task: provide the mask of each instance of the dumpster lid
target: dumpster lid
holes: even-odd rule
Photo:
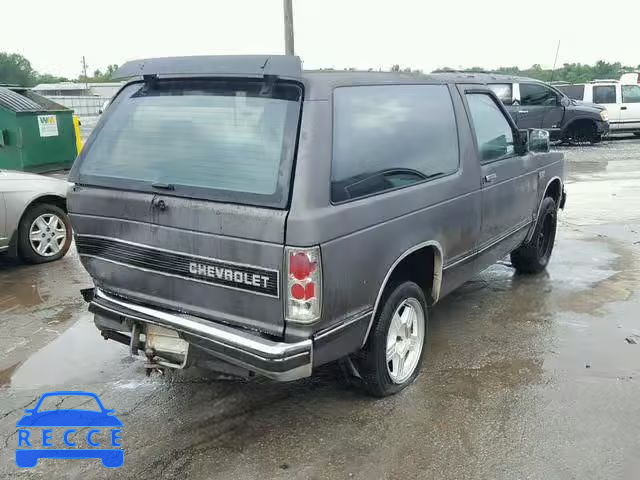
[[[68,110],[67,108],[35,93],[24,87],[9,87],[11,88],[0,87],[0,106],[10,111],[18,113],[23,112],[34,112],[53,111]]]
[[[302,67],[300,57],[287,55],[221,55],[217,56],[194,56],[155,58],[135,60],[126,63],[117,70],[111,78],[120,79],[150,75],[217,75],[272,75],[298,77],[302,76]]]
[[[14,112],[26,112],[41,111],[42,107],[35,102],[17,92],[7,88],[0,87],[0,106],[4,107],[4,108]]]

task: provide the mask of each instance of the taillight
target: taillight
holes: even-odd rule
[[[320,251],[319,247],[305,248],[286,247],[285,251],[286,259],[287,276],[286,317],[288,321],[304,323],[310,323],[320,319],[322,280]]]

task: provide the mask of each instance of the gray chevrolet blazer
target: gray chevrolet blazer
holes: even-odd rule
[[[553,249],[558,209],[564,207],[563,155],[549,151],[548,132],[519,130],[498,98],[487,86],[464,76],[366,72],[302,71],[300,59],[292,56],[211,56],[152,59],[129,62],[118,73],[128,80],[107,109],[71,170],[68,204],[79,254],[96,287],[83,292],[103,337],[127,344],[132,353],[145,354],[150,368],[200,365],[229,374],[260,375],[284,381],[310,376],[318,366],[340,359],[345,371],[374,395],[387,395],[401,390],[418,376],[427,345],[428,309],[461,284],[508,254],[517,272],[536,273],[545,269]]]

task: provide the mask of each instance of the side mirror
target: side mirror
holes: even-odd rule
[[[536,129],[532,129],[529,133],[529,151],[537,153],[544,153],[550,151],[550,136],[548,130]]]
[[[31,414],[35,412],[35,409],[25,409],[24,412],[28,414]]]
[[[559,104],[564,107],[568,107],[571,103],[570,99],[566,96],[562,96],[560,99]]]

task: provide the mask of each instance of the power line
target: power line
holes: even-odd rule
[[[82,56],[82,61],[83,73],[85,81],[85,87],[87,91],[88,89],[88,83],[87,70],[87,66],[85,58],[85,56]]]

